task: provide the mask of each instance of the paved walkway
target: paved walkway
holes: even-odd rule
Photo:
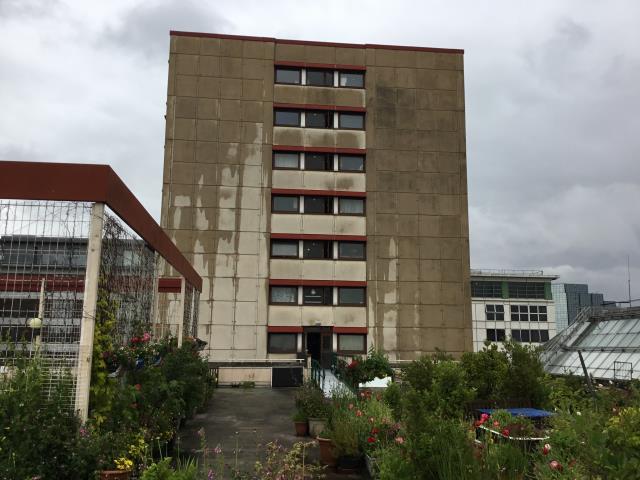
[[[219,388],[215,392],[207,411],[190,420],[180,432],[179,449],[184,452],[201,456],[198,430],[203,427],[208,448],[212,449],[219,445],[223,452],[225,463],[235,465],[236,458],[234,453],[237,444],[238,450],[237,460],[239,469],[245,471],[252,471],[254,463],[265,452],[263,447],[266,443],[276,440],[281,444],[288,447],[302,440],[311,442],[311,438],[296,438],[292,418],[295,408],[294,397],[296,389],[279,389],[257,388],[250,389],[234,388]],[[327,471],[327,479],[337,478],[344,479],[358,479],[363,477],[351,475],[334,476],[332,472]],[[316,461],[318,457],[318,448],[315,444],[309,451],[309,460]]]

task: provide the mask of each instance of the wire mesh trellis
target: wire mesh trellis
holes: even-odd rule
[[[100,271],[99,288],[106,294],[107,298],[117,306],[115,334],[113,340],[115,345],[123,345],[133,336],[149,330],[153,318],[154,298],[157,283],[156,266],[156,254],[146,243],[115,216],[105,213],[103,220],[103,227],[102,248],[100,260]]]
[[[18,356],[33,357],[37,355],[49,373],[46,379],[49,389],[63,378],[70,382],[69,401],[73,402],[75,385],[73,373],[78,363],[78,347],[82,315],[87,243],[90,220],[91,203],[76,202],[0,200],[0,370],[8,372]],[[32,319],[40,319],[40,324]]]

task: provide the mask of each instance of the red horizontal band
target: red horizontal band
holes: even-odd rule
[[[367,327],[342,327],[334,326],[333,328],[333,332],[335,333],[352,334],[366,334],[369,332],[368,331]]]
[[[268,325],[266,330],[270,333],[302,333],[303,331],[303,327],[299,326],[276,326]]]
[[[329,64],[321,63],[298,62],[292,61],[276,61],[273,63],[277,66],[294,67],[307,68],[330,69],[338,70],[359,71],[366,71],[366,66],[360,65]]]
[[[394,45],[366,44],[343,43],[333,42],[312,41],[283,39],[278,39],[271,37],[264,37],[209,33],[195,32],[175,31],[171,30],[169,35],[174,36],[196,37],[241,40],[272,43],[279,44],[286,44],[335,47],[341,48],[376,49],[401,50],[423,51],[427,52],[442,53],[463,54],[465,50],[459,49],[428,47],[406,46]]]
[[[271,239],[279,239],[302,240],[319,240],[352,241],[360,241],[365,242],[368,238],[365,236],[343,235],[312,234],[299,234],[277,233],[271,233]]]
[[[158,282],[158,292],[163,293],[181,293],[182,289],[182,282],[180,278],[160,278]]]
[[[366,287],[366,281],[347,281],[325,280],[297,279],[269,279],[269,285],[280,286],[326,286],[349,287]]]
[[[342,191],[336,190],[322,190],[300,189],[294,189],[272,188],[271,190],[272,194],[281,195],[304,195],[327,196],[352,197],[365,198],[367,194],[364,192]]]
[[[364,155],[366,154],[366,149],[351,148],[331,147],[318,147],[302,146],[280,145],[273,145],[272,150],[275,151],[284,151],[307,152],[330,153]]]
[[[327,105],[313,104],[306,104],[284,103],[274,103],[272,108],[279,109],[290,109],[313,110],[339,111],[346,112],[357,112],[359,113],[366,112],[366,107],[348,106]]]

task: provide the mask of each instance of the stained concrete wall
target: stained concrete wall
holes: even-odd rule
[[[194,37],[172,36],[170,49],[162,224],[181,250],[192,262],[204,281],[201,298],[198,336],[208,342],[207,352],[212,359],[247,358],[266,358],[266,343],[269,216],[273,96],[273,43]]]
[[[472,348],[470,298],[463,64],[462,54],[366,49],[367,141],[367,206],[369,329],[374,343],[389,351],[398,359],[412,359],[425,352],[433,352],[437,348],[457,355]]]

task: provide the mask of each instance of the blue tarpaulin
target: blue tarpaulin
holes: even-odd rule
[[[518,416],[532,419],[537,418],[543,418],[553,416],[554,414],[553,412],[532,408],[508,408],[504,409],[500,409],[508,412],[514,416]],[[478,410],[479,412],[484,413],[490,414],[497,409],[483,408]]]

